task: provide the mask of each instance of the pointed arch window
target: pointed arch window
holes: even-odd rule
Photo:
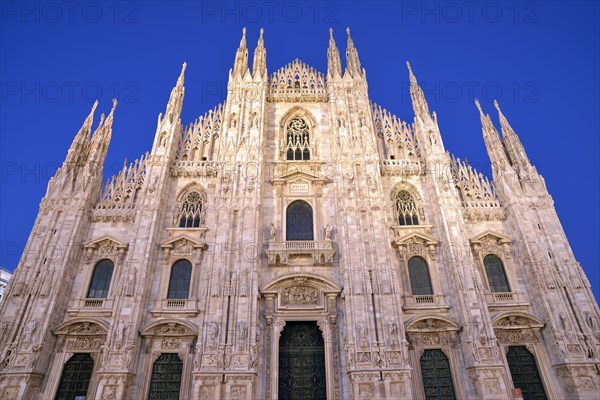
[[[114,269],[114,262],[108,259],[102,259],[95,265],[87,295],[87,298],[107,298]]]
[[[163,353],[158,358],[153,365],[150,387],[148,398],[150,400],[179,400],[179,395],[181,383],[183,367],[183,363],[176,353]]]
[[[295,240],[314,240],[313,223],[313,216],[312,207],[304,201],[298,200],[293,202],[287,207],[286,214],[286,240],[290,241]]]
[[[495,255],[490,254],[485,256],[483,261],[488,282],[491,292],[510,292],[510,289],[503,264],[501,260]]]
[[[423,353],[420,359],[420,366],[426,400],[447,400],[456,399],[452,378],[449,360],[442,350],[438,349],[426,349]]]
[[[408,260],[408,268],[411,290],[412,295],[432,295],[433,291],[429,271],[427,262],[422,257],[414,256]]]
[[[413,198],[409,192],[405,190],[401,190],[396,194],[395,199],[395,205],[397,218],[399,226],[412,225],[419,225],[418,210],[415,202]]]
[[[286,155],[287,160],[310,160],[311,154],[309,126],[304,119],[297,117],[291,119],[286,128]]]
[[[190,261],[182,259],[174,263],[171,269],[167,298],[170,299],[187,299],[189,296],[189,292],[192,268]]]
[[[76,353],[65,363],[55,400],[70,400],[80,398],[86,398],[89,385],[91,379],[94,366],[94,361],[89,353]]]
[[[178,215],[179,225],[180,228],[196,228],[200,227],[201,221],[201,216],[203,208],[203,204],[202,197],[197,191],[192,191],[186,195],[185,199],[183,203],[180,208]]]

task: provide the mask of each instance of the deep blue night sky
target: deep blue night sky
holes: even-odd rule
[[[345,65],[346,29],[349,25],[368,80],[371,99],[405,120],[412,121],[413,113],[408,92],[407,59],[424,89],[432,111],[436,111],[446,149],[489,175],[490,169],[474,98],[478,98],[500,128],[492,100],[497,97],[504,112],[521,139],[531,160],[544,178],[574,252],[593,285],[596,297],[600,294],[599,255],[599,159],[600,27],[598,2],[417,2],[279,2],[194,2],[114,1],[39,2],[1,1],[0,44],[1,118],[0,265],[12,271],[17,265],[49,180],[63,160],[71,142],[97,96],[100,101],[97,116],[110,110],[112,96],[119,99],[105,170],[105,180],[121,167],[124,159],[133,160],[151,148],[158,113],[163,111],[184,60],[188,62],[183,118],[185,125],[225,99],[227,79],[243,27],[247,26],[250,63],[260,27],[264,27],[269,74],[297,58],[326,73],[328,29],[331,25]]]

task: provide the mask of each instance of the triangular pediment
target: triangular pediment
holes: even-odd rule
[[[480,244],[485,242],[489,243],[504,244],[508,244],[512,241],[510,238],[498,232],[491,230],[487,230],[482,233],[468,240],[472,244]]]
[[[427,246],[434,245],[438,243],[434,237],[424,233],[416,232],[402,237],[394,241],[395,246],[404,245],[422,244]]]
[[[275,177],[273,180],[273,184],[279,184],[295,182],[299,181],[316,182],[325,182],[326,178],[300,169],[294,170]]]
[[[161,244],[161,248],[166,249],[181,249],[179,250],[186,249],[202,249],[206,248],[206,243],[197,240],[189,236],[184,234],[185,235],[180,235],[173,238]]]
[[[128,243],[123,242],[116,239],[110,236],[103,236],[103,237],[89,241],[84,244],[84,248],[89,249],[96,249],[104,247],[112,247],[120,249],[128,249]]]

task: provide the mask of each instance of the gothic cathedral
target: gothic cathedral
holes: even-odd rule
[[[478,103],[485,144],[492,164],[493,181],[445,150],[435,114],[430,112],[422,88],[408,65],[414,122],[406,123],[369,99],[366,74],[348,29],[345,69],[330,29],[327,75],[297,60],[268,75],[262,29],[249,68],[245,29],[229,75],[227,100],[186,126],[182,122],[185,63],[164,112],[159,115],[152,149],[103,184],[102,169],[111,137],[115,105],[93,130],[95,104],[73,141],[62,166],[50,180],[26,247],[0,306],[0,399],[141,399],[596,399],[600,390],[600,314],[586,276],[575,259],[541,175],[530,162],[520,140],[497,104],[501,133]]]

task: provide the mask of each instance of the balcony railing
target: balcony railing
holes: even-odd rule
[[[268,258],[269,264],[286,264],[291,263],[290,258],[308,256],[313,258],[314,263],[319,264],[328,264],[332,262],[335,251],[332,240],[326,240],[322,241],[272,241],[268,243],[268,247],[265,252]]]
[[[196,315],[199,313],[198,304],[198,300],[194,299],[160,299],[156,300],[155,307],[151,312],[153,314],[185,314]]]
[[[113,299],[99,298],[84,298],[77,300],[75,307],[68,309],[68,313],[72,316],[76,316],[80,314],[87,314],[91,313],[105,316],[109,316],[112,312],[114,301]]]
[[[445,303],[443,295],[403,295],[403,309],[412,309],[416,310],[421,309],[445,309],[449,308]]]
[[[528,305],[522,293],[514,292],[493,292],[491,293],[487,293],[485,294],[488,305],[493,306],[503,306]]]

